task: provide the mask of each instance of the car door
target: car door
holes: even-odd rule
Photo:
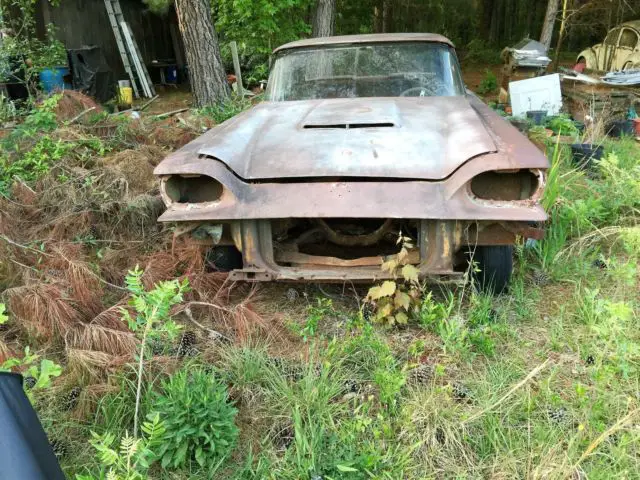
[[[606,37],[603,43],[598,50],[597,55],[597,69],[601,71],[609,71],[611,68],[622,29],[618,27],[610,31]]]
[[[639,38],[637,32],[630,28],[626,27],[622,29],[617,48],[615,51],[613,58],[612,68],[616,70],[623,70],[627,65],[627,60],[634,51],[638,44]]]

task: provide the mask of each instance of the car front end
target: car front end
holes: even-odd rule
[[[154,172],[161,178],[161,193],[167,208],[160,221],[177,223],[179,232],[187,232],[227,257],[220,262],[234,280],[267,281],[369,281],[390,277],[380,268],[388,257],[398,252],[398,237],[412,238],[408,261],[417,267],[422,277],[461,278],[468,266],[469,252],[479,247],[513,245],[518,237],[540,238],[542,232],[533,226],[547,218],[540,204],[548,161],[533,144],[474,96],[463,89],[452,47],[439,37],[422,40],[415,37],[367,38],[361,42],[337,41],[328,45],[304,45],[281,49],[272,74],[269,100],[217,127],[164,160]],[[278,70],[278,60],[309,52],[319,52],[317,59],[299,58]],[[355,52],[356,60],[367,65],[365,73],[345,74]],[[294,76],[302,67],[306,88],[291,87]],[[379,45],[392,46],[399,43],[412,49],[370,51]],[[418,71],[420,65],[445,72],[437,76]],[[397,62],[389,73],[388,61]],[[332,65],[329,75],[323,61]],[[236,260],[229,262],[229,251]]]

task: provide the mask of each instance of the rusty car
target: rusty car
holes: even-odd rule
[[[541,238],[538,224],[548,218],[540,203],[549,161],[529,140],[464,87],[454,45],[442,35],[422,34],[375,34],[307,39],[290,43],[275,49],[264,101],[219,125],[163,160],[156,168],[166,209],[159,221],[178,223],[176,228],[212,245],[209,257],[219,270],[229,271],[230,279],[252,281],[307,281],[328,282],[373,281],[391,276],[380,268],[386,258],[399,252],[398,235],[413,239],[408,261],[419,270],[421,278],[448,281],[464,278],[473,257],[479,285],[502,292],[511,277],[513,247],[520,238]]]
[[[602,43],[593,46],[580,52],[577,59],[578,65],[582,65],[584,69],[599,71],[615,71],[635,69],[640,68],[640,20],[637,20],[624,23],[610,30]]]

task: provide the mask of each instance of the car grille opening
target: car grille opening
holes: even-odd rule
[[[512,201],[525,200],[531,198],[537,190],[539,185],[539,177],[529,170],[520,170],[515,172],[511,171],[493,171],[485,172],[473,178],[471,182],[471,191],[477,197],[484,200],[501,201]]]
[[[222,195],[224,189],[222,184],[216,180],[210,177],[202,175],[187,176],[179,175],[173,175],[163,181],[163,188],[166,195],[173,203],[202,203],[211,202],[219,200]]]

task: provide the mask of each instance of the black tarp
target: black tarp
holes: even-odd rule
[[[115,96],[115,75],[106,62],[100,47],[96,46],[86,46],[76,49],[68,50],[69,62],[72,74],[74,90],[78,90],[87,95],[95,98],[102,103],[106,102]]]
[[[23,390],[22,383],[22,376],[17,374],[0,372],[0,480],[64,480],[66,476],[62,472],[44,431],[35,412]]]

